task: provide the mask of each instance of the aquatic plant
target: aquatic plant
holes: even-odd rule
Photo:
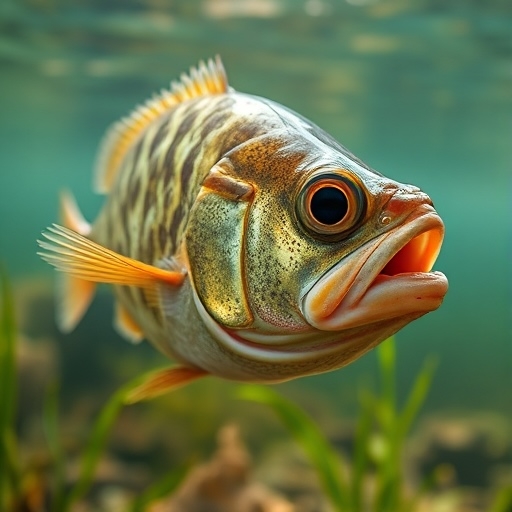
[[[499,490],[496,495],[494,500],[491,505],[489,512],[512,512],[512,484],[511,484]]]
[[[21,467],[16,432],[17,373],[16,360],[16,344],[17,336],[12,293],[7,276],[0,268],[0,298],[1,302],[0,321],[0,510],[7,512],[21,510],[40,510],[43,503],[49,501],[50,512],[68,512],[74,504],[83,498],[92,486],[96,469],[107,443],[109,435],[116,420],[131,394],[149,375],[144,375],[133,380],[121,387],[105,404],[91,427],[91,434],[82,452],[80,469],[78,479],[70,488],[66,488],[66,478],[65,471],[66,455],[61,443],[58,396],[58,384],[53,382],[48,388],[43,409],[43,427],[52,461],[49,478],[51,482],[51,490],[46,489],[43,478],[31,479],[32,468]],[[150,503],[170,493],[182,480],[188,469],[188,464],[173,468],[134,499],[127,512],[142,512]]]
[[[86,495],[93,483],[95,471],[106,446],[110,432],[121,411],[129,402],[133,391],[141,385],[148,378],[148,374],[135,378],[123,386],[113,394],[103,407],[92,427],[90,436],[82,453],[79,476],[76,482],[68,492],[64,493],[64,459],[62,447],[60,443],[57,396],[56,386],[51,387],[47,395],[44,410],[44,422],[47,441],[54,460],[54,483],[52,505],[51,512],[68,512],[72,506]],[[127,512],[143,512],[150,503],[172,492],[182,480],[188,470],[188,465],[181,465],[168,472],[133,500]]]
[[[271,407],[305,451],[317,473],[325,493],[337,512],[356,512],[371,510],[378,512],[408,512],[414,510],[421,496],[431,484],[432,478],[428,476],[412,496],[406,492],[403,477],[402,454],[406,438],[430,387],[435,367],[434,359],[428,359],[417,376],[403,407],[399,411],[396,402],[395,375],[396,355],[394,341],[390,338],[378,348],[378,355],[381,381],[380,392],[375,393],[365,388],[360,394],[361,409],[355,430],[354,448],[350,462],[333,448],[312,419],[298,407],[269,387],[246,385],[239,387],[237,394],[239,398],[262,403]],[[369,476],[373,477],[373,492],[369,499],[366,486]]]
[[[82,454],[79,476],[75,484],[68,493],[64,494],[63,484],[64,464],[63,450],[60,441],[58,411],[58,403],[57,386],[52,386],[47,394],[43,416],[47,442],[53,457],[54,467],[54,485],[52,505],[52,512],[67,512],[73,504],[82,498],[88,491],[93,481],[95,470],[105,447],[107,439],[113,425],[125,403],[126,395],[134,388],[134,383],[129,383],[116,392],[107,402],[104,406],[92,428],[90,437]]]
[[[17,447],[15,431],[16,375],[15,344],[16,335],[12,295],[8,281],[3,269],[0,269],[1,314],[0,319],[0,509],[7,510],[13,505],[16,496],[20,494],[21,480],[18,466]]]

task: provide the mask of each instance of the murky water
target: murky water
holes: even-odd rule
[[[106,127],[199,60],[217,54],[222,55],[232,87],[279,101],[315,121],[371,166],[390,177],[418,185],[431,196],[447,227],[446,241],[436,267],[448,275],[451,289],[441,309],[414,323],[398,335],[399,381],[405,391],[426,355],[436,353],[440,363],[428,405],[429,409],[493,409],[512,412],[512,373],[510,240],[512,72],[512,9],[508,1],[466,2],[379,0],[324,1],[230,0],[124,2],[78,2],[5,0],[0,7],[0,223],[0,257],[16,280],[51,274],[51,269],[37,258],[35,241],[41,229],[57,219],[57,194],[63,186],[72,189],[87,218],[93,219],[103,200],[91,192],[91,174],[96,148]],[[354,400],[354,387],[362,375],[374,372],[375,356],[370,354],[347,369],[291,384],[324,392],[330,403],[341,406]]]

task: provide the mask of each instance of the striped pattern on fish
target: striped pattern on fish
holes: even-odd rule
[[[267,131],[272,125],[267,118],[263,124],[259,118],[252,121],[233,114],[236,105],[242,103],[245,110],[252,100],[243,98],[236,100],[224,94],[214,97],[191,99],[174,107],[172,111],[155,120],[144,132],[133,148],[126,155],[102,213],[93,226],[90,237],[98,243],[115,251],[146,263],[157,265],[178,251],[188,220],[188,215],[206,175],[221,156],[240,144]],[[147,314],[163,328],[161,310],[156,304],[151,305],[143,291],[139,289],[120,287],[115,292],[132,317],[145,324],[143,315]]]
[[[102,213],[93,229],[92,238],[119,252],[148,263],[154,263],[166,255],[175,254],[187,223],[187,216],[204,179],[215,162],[229,150],[262,131],[259,125],[240,127],[240,119],[232,114],[233,100],[225,96],[213,98],[200,98],[177,106],[171,112],[152,124],[128,154],[120,169],[119,176]]]

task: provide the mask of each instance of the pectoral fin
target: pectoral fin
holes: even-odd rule
[[[142,384],[131,392],[126,399],[126,403],[134,403],[143,400],[156,397],[157,396],[172,391],[208,374],[206,371],[198,368],[179,366],[158,371],[154,373]]]
[[[37,241],[44,252],[38,253],[42,258],[58,270],[80,279],[100,283],[106,283],[139,287],[154,291],[162,284],[173,286],[180,286],[186,275],[182,272],[162,269],[122,255],[100,245],[70,229],[55,224],[42,233],[48,241]]]

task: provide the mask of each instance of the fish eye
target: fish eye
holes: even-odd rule
[[[311,198],[309,204],[310,213],[313,218],[321,224],[330,225],[334,225],[342,221],[347,214],[349,209],[348,199],[345,192],[340,188],[331,184],[326,184],[319,187],[311,194]]]
[[[297,214],[301,223],[310,234],[317,238],[329,241],[338,241],[354,230],[357,226],[364,213],[366,205],[364,193],[360,184],[349,174],[323,171],[312,176],[303,186],[299,192],[297,206]]]

